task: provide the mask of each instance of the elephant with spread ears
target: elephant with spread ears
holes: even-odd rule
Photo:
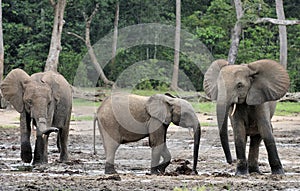
[[[60,153],[60,162],[68,161],[68,153],[67,146],[68,142],[69,128],[72,106],[72,88],[62,75],[52,71],[36,73],[30,76],[26,72],[21,69],[14,69],[6,76],[1,85],[1,90],[4,97],[7,101],[9,101],[20,114],[21,149],[21,158],[23,162],[28,163],[32,162],[33,165],[47,163],[48,161],[48,137],[51,132],[57,132],[57,146]],[[32,150],[30,141],[31,129],[32,129],[31,124],[36,127],[36,141],[34,151],[34,156],[32,161]]]
[[[105,173],[110,174],[117,173],[114,166],[115,152],[121,144],[137,141],[149,136],[149,145],[152,149],[151,166],[151,174],[155,174],[164,173],[167,166],[170,164],[171,156],[166,144],[166,136],[168,127],[172,121],[176,125],[186,128],[190,128],[194,130],[193,138],[194,136],[193,167],[193,174],[197,174],[196,168],[197,164],[201,132],[200,128],[200,124],[191,104],[184,100],[179,98],[176,98],[169,94],[164,95],[158,94],[148,97],[122,93],[115,93],[105,99],[98,109],[94,123],[94,141],[95,139],[95,122],[97,120],[105,152],[106,159],[105,168]],[[163,161],[160,163],[161,156]]]
[[[275,111],[276,101],[285,95],[288,90],[290,82],[289,77],[286,71],[280,64],[275,61],[266,59],[253,62],[248,64],[234,65],[229,65],[227,61],[221,59],[213,62],[210,66],[205,74],[203,84],[205,92],[212,100],[216,100],[216,107],[217,119],[222,147],[228,163],[232,163],[231,155],[228,140],[227,128],[228,128],[227,120],[229,116],[233,130],[237,160],[236,174],[239,175],[255,172],[260,173],[258,165],[259,145],[263,139],[267,151],[269,163],[271,167],[272,174],[285,174],[277,152],[275,141],[272,133],[273,129],[271,119]],[[250,138],[250,148],[247,161],[246,157],[246,144],[248,135]]]

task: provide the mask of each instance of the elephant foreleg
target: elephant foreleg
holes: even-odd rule
[[[249,173],[251,173],[255,172],[261,174],[261,173],[259,169],[258,163],[259,149],[260,144],[262,139],[260,135],[250,136],[250,148],[248,158],[248,162],[249,168],[248,166]]]
[[[35,146],[34,154],[33,165],[40,164],[48,163],[48,139],[49,135],[46,135],[44,134],[40,136],[37,136]]]
[[[284,174],[284,171],[280,160],[277,151],[277,149],[274,138],[271,132],[269,136],[267,137],[269,138],[263,138],[265,146],[266,146],[266,151],[267,149],[268,155],[269,163],[271,167],[272,174]]]
[[[31,131],[31,127],[30,122],[31,124],[31,120],[30,115],[25,112],[24,112],[20,114],[20,124],[21,142],[21,157],[22,161],[26,163],[30,163],[32,159],[32,150],[30,140]]]
[[[271,167],[272,173],[273,174],[284,174],[284,171],[280,160],[278,155],[275,140],[272,133],[272,127],[269,121],[265,121],[261,120],[258,125],[259,125],[259,131],[265,144],[268,155],[269,163]]]
[[[165,166],[164,166],[161,164],[159,164],[160,158],[160,156],[165,156],[166,163],[169,160],[170,156],[170,154],[166,147],[166,131],[167,129],[163,126],[162,126],[149,135],[149,144],[152,149],[151,168],[151,174],[158,174],[162,172],[159,170],[163,170],[164,171],[168,164]],[[151,133],[151,128],[150,131]]]
[[[170,163],[171,159],[171,155],[166,145],[166,143],[164,143],[164,147],[162,152],[161,155],[163,157],[163,161],[159,164],[158,168],[160,172],[164,173],[165,171],[165,170]]]
[[[248,169],[246,157],[246,142],[247,140],[245,127],[243,124],[243,122],[241,122],[233,125],[234,134],[235,144],[237,159],[237,164],[236,175],[241,175],[248,174]]]

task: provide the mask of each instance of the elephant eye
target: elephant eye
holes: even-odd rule
[[[243,83],[239,82],[237,85],[237,88],[240,89],[244,87]]]
[[[31,106],[32,105],[32,101],[33,100],[29,99],[25,101],[27,102],[26,103]]]

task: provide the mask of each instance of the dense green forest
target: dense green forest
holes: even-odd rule
[[[43,71],[48,54],[53,22],[53,10],[48,0],[24,0],[20,1],[2,0],[3,12],[3,31],[5,54],[4,75],[14,68],[22,68],[30,74]],[[108,34],[113,32],[116,8],[116,0],[68,0],[64,17],[65,22],[62,37],[62,50],[60,54],[59,67],[58,69],[72,85],[78,67],[87,53],[87,49],[83,41],[67,33],[70,32],[85,36],[85,24],[83,13],[90,15],[99,2],[99,10],[96,14],[91,24],[91,41],[93,45]],[[184,0],[181,6],[181,28],[193,35],[194,38],[202,42],[211,53],[214,59],[221,58],[227,58],[230,45],[230,38],[232,29],[236,21],[235,10],[231,0],[204,0],[200,1],[190,0]],[[236,63],[246,63],[265,58],[279,60],[279,49],[278,26],[270,23],[263,23],[257,24],[252,21],[259,17],[266,17],[277,18],[274,0],[244,0],[243,5],[244,13],[242,34]],[[175,0],[120,0],[119,5],[119,29],[130,26],[145,23],[157,23],[175,26],[175,11],[176,5]],[[116,81],[120,73],[134,63],[144,60],[152,59],[173,62],[175,52],[171,48],[158,45],[145,44],[124,49],[117,50],[117,55],[110,63],[106,64],[104,71],[108,79]],[[288,70],[291,80],[290,91],[300,91],[300,25],[287,26],[288,44]],[[202,71],[183,54],[180,57],[180,68],[190,79],[197,91],[202,91]],[[284,8],[286,19],[300,19],[300,2],[296,0],[284,0]],[[170,85],[146,78],[143,83],[138,84],[138,88],[164,88]],[[164,72],[157,69],[156,73]],[[103,85],[99,79],[98,85]]]

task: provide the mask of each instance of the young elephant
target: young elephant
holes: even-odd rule
[[[278,155],[276,146],[272,131],[271,119],[275,111],[276,103],[275,101],[282,97],[288,90],[289,86],[289,77],[286,71],[281,65],[274,61],[270,60],[261,60],[247,64],[239,65],[229,65],[227,61],[223,60],[216,60],[211,65],[207,71],[204,78],[204,89],[207,95],[213,100],[217,100],[217,118],[221,142],[228,163],[232,163],[231,155],[228,142],[227,127],[227,120],[229,112],[231,123],[233,128],[236,152],[238,161],[236,173],[237,175],[255,172],[260,173],[258,166],[259,144],[263,140],[268,153],[269,163],[273,174],[283,174],[284,172]],[[248,161],[246,159],[245,149],[246,149],[247,136],[250,136],[250,147]]]
[[[120,144],[137,141],[146,137],[149,137],[149,144],[152,149],[151,170],[151,174],[163,173],[168,165],[170,165],[171,155],[166,145],[166,137],[167,129],[171,122],[179,126],[194,129],[194,154],[193,173],[197,174],[196,170],[200,140],[200,124],[196,115],[191,105],[186,101],[182,99],[172,97],[169,95],[163,95],[159,94],[148,97],[141,96],[130,94],[117,93],[105,99],[98,109],[96,119],[97,120],[105,151],[106,158],[105,171],[106,174],[111,174],[116,173],[114,166],[115,153]],[[161,156],[164,160],[160,163],[159,163]],[[94,124],[94,133],[95,131],[95,122]]]
[[[72,107],[72,92],[71,87],[62,75],[51,71],[38,73],[29,76],[27,73],[20,69],[14,69],[6,76],[1,85],[1,90],[5,99],[9,101],[20,114],[21,147],[21,158],[23,162],[36,164],[47,163],[48,161],[47,147],[49,134],[52,132],[58,132],[57,143],[60,153],[60,161],[68,161],[68,153],[67,149],[70,119]],[[32,150],[30,141],[31,129],[31,120],[37,129],[36,139],[33,162],[32,159]]]

